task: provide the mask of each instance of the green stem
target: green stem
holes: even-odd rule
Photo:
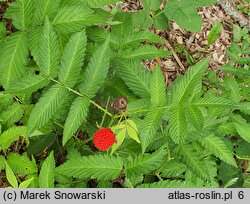
[[[156,175],[156,176],[161,182],[163,180],[161,176],[160,176],[158,172],[154,174]]]
[[[163,9],[162,11],[158,13],[158,14],[153,17],[154,18],[158,17],[160,15],[165,11]]]
[[[100,126],[102,127],[105,120],[106,114],[106,112],[104,112],[104,114],[102,118],[101,125]],[[105,109],[107,110],[108,109],[108,105],[110,101],[110,96],[109,96],[107,101]]]
[[[105,113],[111,117],[113,117],[113,116],[110,112],[103,108],[98,104],[92,100],[90,99],[86,96],[68,87],[56,80],[52,78],[49,78],[50,80],[58,84],[63,87],[64,87],[68,90],[83,98],[87,98],[90,102],[91,103],[99,109],[103,111]]]

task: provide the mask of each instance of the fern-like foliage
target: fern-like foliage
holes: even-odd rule
[[[157,43],[164,44],[164,41],[161,39],[156,35],[149,31],[143,31],[139,32],[134,32],[127,35],[122,38],[122,40],[120,40],[117,42],[115,38],[114,41],[120,44],[120,46],[125,47],[131,45],[133,45],[135,43],[139,43],[145,41],[149,42],[150,43]],[[115,36],[114,34],[113,36]]]
[[[27,30],[31,28],[33,23],[34,7],[34,0],[18,0],[14,2],[13,2],[7,10],[4,16],[6,17],[4,18],[9,18],[13,20],[13,25],[19,30]]]
[[[7,110],[0,113],[0,118],[2,118],[2,128],[6,130],[6,129],[10,128],[13,124],[19,121],[23,115],[23,106],[21,104],[17,103],[14,103],[10,106],[9,106]]]
[[[34,21],[36,25],[41,25],[45,20],[46,15],[51,21],[52,17],[54,17],[56,13],[59,8],[59,4],[61,0],[38,0],[37,2],[36,0],[34,16]]]
[[[150,81],[150,72],[143,67],[138,61],[127,61],[123,60],[125,61],[120,61],[118,62],[116,67],[118,71],[119,74],[124,81],[127,86],[137,95],[141,97],[144,97],[149,98],[150,96],[149,79]]]
[[[86,26],[96,25],[97,24],[105,22],[110,16],[110,15],[103,10],[95,11],[89,8],[86,4],[86,2],[81,2],[77,1],[79,2],[68,6],[64,6],[59,9],[57,13],[52,22],[52,23],[55,27],[57,31],[59,31],[63,33],[69,33],[80,31]]]
[[[184,102],[186,102],[187,98],[191,95],[197,86],[201,83],[201,79],[204,72],[207,66],[209,58],[206,59],[198,63],[189,70],[173,87],[174,92],[172,96],[174,105],[175,104],[180,104]]]
[[[205,137],[201,140],[201,144],[212,153],[216,156],[218,157],[225,162],[233,166],[237,166],[235,161],[233,157],[233,151],[229,149],[229,148],[222,138],[218,137],[214,135],[210,135],[206,137]]]
[[[109,40],[107,40],[104,44],[97,49],[91,58],[89,63],[85,71],[84,76],[84,80],[80,86],[80,92],[86,95],[90,98],[93,98],[104,84],[105,83],[105,79],[108,73],[110,61],[110,55]]]
[[[139,155],[131,161],[127,162],[125,166],[126,175],[129,177],[135,176],[137,175],[149,173],[158,168],[159,168],[164,160],[165,154],[166,156],[166,152],[165,150],[161,148],[161,149],[151,154],[147,155],[148,154],[143,155]]]
[[[10,93],[21,94],[28,94],[36,91],[41,88],[43,88],[47,83],[48,85],[48,80],[42,76],[40,75],[33,74],[29,74],[22,77],[22,78],[15,82],[11,83],[10,88],[8,88],[8,92]]]
[[[123,166],[123,160],[120,158],[115,157],[106,155],[94,155],[96,156],[82,157],[76,157],[73,159],[68,160],[67,162],[57,168],[56,171],[59,175],[60,174],[64,175],[68,177],[81,178],[90,178],[95,179],[108,180],[117,178],[120,174]]]
[[[118,12],[114,17],[115,20],[119,22],[121,22],[121,24],[113,25],[112,28],[112,32],[115,37],[116,38],[117,38],[122,42],[124,37],[128,35],[133,31],[133,26],[132,17],[130,13],[124,13]]]
[[[236,115],[232,116],[232,118],[234,126],[236,129],[238,133],[241,137],[243,139],[249,143],[250,143],[250,131],[249,133],[250,128],[250,124],[246,122],[246,120],[240,116],[239,115]]]
[[[186,164],[187,167],[198,177],[206,181],[211,179],[210,176],[207,171],[206,167],[201,159],[201,158],[198,152],[191,146],[193,145],[182,145],[178,146],[179,153],[182,157],[181,161]]]
[[[59,63],[60,53],[58,40],[56,34],[53,29],[48,19],[49,18],[46,18],[42,34],[41,35],[40,45],[39,47],[37,59],[38,59],[37,63],[39,66],[42,74],[46,76],[54,77],[58,74],[57,73],[59,67]]]
[[[161,167],[159,170],[160,173],[161,171],[161,177],[165,177],[169,178],[174,177],[178,177],[186,171],[187,167],[182,163],[178,162],[174,159],[171,160],[167,162],[162,166]]]
[[[60,71],[58,77],[60,82],[67,86],[71,88],[78,82],[78,79],[83,61],[85,51],[87,42],[87,39],[85,31],[83,31],[72,35],[68,43],[65,47],[61,60],[61,66]]]
[[[13,188],[18,188],[18,182],[14,173],[8,163],[5,161],[6,179],[7,177],[8,182],[10,183]]]
[[[28,125],[28,133],[26,134],[30,135],[33,131],[42,127],[51,120],[54,114],[55,114],[63,100],[68,94],[68,90],[64,88],[57,84],[55,84],[50,87],[43,95],[33,109],[29,118]]]
[[[204,117],[201,110],[199,109],[201,108],[191,105],[190,105],[186,111],[186,118],[188,118],[188,120],[191,124],[196,130],[201,130],[203,128],[204,124]]]
[[[147,147],[152,143],[155,135],[160,126],[164,113],[161,109],[159,109],[155,106],[151,106],[148,111],[139,129],[140,134],[139,134],[142,147],[142,151],[143,153],[145,152]]]
[[[32,56],[36,62],[38,62],[39,50],[40,46],[37,46],[38,42],[40,42],[43,30],[43,27],[37,27],[35,28],[31,31],[30,32],[28,35],[28,38],[31,40],[28,42],[28,46]]]
[[[165,82],[163,76],[163,75],[159,67],[157,66],[154,71],[151,77],[150,82],[150,86],[151,104],[154,105],[159,106],[163,106],[167,103],[166,98],[167,100],[166,93]]]
[[[27,38],[26,34],[19,32],[16,33],[8,37],[3,40],[2,48],[0,58],[0,71],[1,73],[0,78],[0,82],[6,90],[9,88],[11,83],[12,83],[21,77],[25,71],[25,65],[27,61],[28,49],[27,42]]]
[[[207,95],[206,93],[206,95],[193,103],[193,105],[195,105],[201,107],[210,107],[214,108],[217,107],[233,109],[238,109],[240,108],[239,104],[238,104],[233,101],[226,99],[226,98],[213,95]]]
[[[178,144],[186,142],[185,141],[185,136],[187,129],[187,124],[186,120],[185,111],[184,107],[180,106],[176,106],[176,107],[171,108],[169,112],[169,130],[170,136],[173,141]]]
[[[80,97],[77,97],[72,104],[69,111],[68,116],[65,123],[64,127],[63,138],[63,146],[69,140],[80,126],[84,121],[84,120],[87,116],[88,110],[90,105],[90,101],[88,99],[84,99]]]
[[[55,162],[53,152],[53,150],[43,163],[40,171],[39,178],[39,187],[42,188],[53,188],[54,186],[54,176]]]
[[[173,53],[170,51],[166,51],[163,49],[158,49],[155,47],[148,45],[142,45],[135,49],[133,48],[129,48],[125,50],[123,50],[120,57],[124,59],[141,59],[139,60],[148,59],[154,59],[158,57],[166,57],[171,55]]]
[[[35,174],[37,172],[37,168],[35,164],[29,159],[27,155],[22,155],[15,153],[10,153],[7,158],[7,161],[9,165],[10,166],[14,173],[18,174],[22,174],[26,175],[30,174]]]
[[[23,126],[18,126],[20,127],[14,127],[10,128],[2,133],[0,136],[0,150],[4,150],[6,149],[15,141],[21,136],[24,136],[25,138],[26,134],[27,128]]]

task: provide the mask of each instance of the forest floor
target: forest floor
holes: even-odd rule
[[[233,24],[238,25],[232,17],[225,13],[222,7],[218,4],[214,4],[214,5],[197,9],[202,18],[203,22],[201,31],[194,33],[187,31],[178,26],[175,22],[170,22],[168,29],[164,31],[156,30],[153,31],[167,41],[166,49],[170,50],[174,50],[177,52],[175,56],[170,56],[161,60],[161,67],[165,72],[166,81],[170,84],[179,74],[183,74],[191,64],[192,65],[208,56],[210,56],[211,59],[209,63],[209,68],[214,70],[218,76],[223,77],[223,73],[220,72],[220,68],[228,63],[229,59],[226,53],[227,48],[229,47],[233,40]],[[221,33],[218,39],[211,46],[207,47],[208,41],[208,36],[210,31],[213,26],[217,21],[221,22],[223,28]],[[126,0],[122,5],[122,9],[129,12],[141,9],[144,7],[139,0]],[[249,9],[250,3],[243,2],[242,0],[235,0],[235,5],[242,5],[242,10],[245,9],[245,10]],[[154,60],[146,62],[149,67],[153,64],[155,64]],[[178,52],[179,47],[183,49],[182,52]]]

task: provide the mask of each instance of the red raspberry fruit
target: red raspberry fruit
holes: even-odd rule
[[[95,147],[99,150],[104,151],[110,148],[116,141],[115,135],[114,134],[112,130],[108,128],[101,128],[101,129],[97,131],[94,135],[93,140]]]

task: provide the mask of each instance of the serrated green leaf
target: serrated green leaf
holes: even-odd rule
[[[54,176],[55,162],[53,150],[47,158],[46,158],[42,164],[42,165],[39,176],[39,188],[53,188],[54,186]]]
[[[134,140],[138,143],[141,143],[139,138],[138,133],[135,129],[128,127],[127,128],[127,132],[129,137]]]
[[[108,180],[117,178],[120,174],[123,167],[123,159],[112,156],[106,155],[93,155],[95,156],[83,157],[78,157],[69,160],[62,165],[57,168],[56,171],[57,174],[61,174],[69,177],[80,178],[88,178],[104,180]]]
[[[199,99],[199,100],[193,103],[193,105],[199,106],[202,107],[209,107],[216,108],[214,107],[229,108],[240,108],[240,106],[238,106],[238,104],[230,100],[223,98],[223,96],[217,96],[209,94],[208,95],[204,95],[206,96]]]
[[[125,166],[125,171],[127,176],[129,177],[138,175],[143,174],[149,173],[154,170],[160,167],[163,161],[166,154],[166,151],[163,149],[161,149],[151,154],[149,154],[139,155],[132,160],[128,162],[127,163]]]
[[[192,126],[196,128],[196,130],[201,130],[203,128],[204,124],[204,117],[200,109],[198,108],[200,107],[192,106],[193,105],[189,106],[186,110],[186,115],[187,121],[189,121],[192,125]]]
[[[36,164],[35,164],[29,159],[27,155],[24,154],[22,155],[15,153],[9,153],[9,155],[7,157],[7,161],[9,165],[13,171],[14,173],[19,174],[23,174],[28,175],[33,174],[37,172],[37,169]]]
[[[103,10],[95,11],[89,8],[86,4],[86,2],[79,2],[78,0],[78,3],[71,5],[61,7],[54,18],[52,23],[55,27],[57,31],[64,33],[71,33],[81,31],[84,27],[94,25],[101,23],[104,23],[109,17],[105,11]]]
[[[33,177],[31,178],[26,180],[20,183],[19,188],[28,188],[30,184],[34,181],[35,177]]]
[[[96,50],[91,58],[89,63],[85,71],[84,76],[84,80],[80,86],[80,92],[86,95],[90,98],[94,97],[105,82],[105,78],[106,78],[108,73],[110,62],[110,54],[109,41],[108,39],[105,43]]]
[[[8,182],[13,186],[11,187],[18,188],[18,183],[16,178],[12,170],[6,161],[5,162],[6,171],[6,175]]]
[[[72,104],[70,108],[70,110],[64,126],[63,139],[63,145],[65,145],[67,141],[71,138],[80,126],[84,121],[87,116],[88,110],[90,105],[90,101],[87,99],[79,97],[77,97]]]
[[[11,144],[19,138],[19,136],[24,136],[25,138],[26,134],[27,128],[23,126],[17,126],[19,127],[14,127],[10,128],[2,133],[0,136],[0,150],[4,150],[8,148]]]
[[[173,88],[174,92],[172,98],[174,104],[179,104],[184,102],[189,99],[187,98],[194,93],[195,87],[196,87],[201,83],[202,75],[204,72],[208,64],[209,59],[208,58],[204,60],[200,62],[199,62],[188,70],[186,73],[178,82],[173,85]]]
[[[27,154],[30,156],[33,155],[37,155],[46,149],[50,147],[54,144],[56,138],[56,134],[54,133],[48,135],[44,135],[44,133],[39,133],[35,136],[31,135],[29,139],[29,145],[27,150]]]
[[[208,47],[214,43],[218,38],[221,33],[222,29],[222,25],[218,20],[213,27],[211,29],[208,36],[208,45],[207,45]]]
[[[165,83],[161,69],[157,66],[156,66],[153,73],[152,74],[150,82],[150,86],[151,104],[154,105],[159,106],[163,106],[165,105],[167,101],[166,100],[166,90]]]
[[[239,179],[240,178],[234,178],[230,180],[224,185],[224,188],[228,188],[236,183]]]
[[[133,120],[129,119],[127,119],[126,122],[127,124],[137,132],[138,132],[138,129],[136,124]]]
[[[157,0],[151,1],[153,0],[142,0],[143,5],[144,9],[149,10],[157,10],[159,9],[161,4],[162,4],[162,1],[161,0]]]
[[[120,43],[120,46],[124,47],[127,46],[132,45],[136,43],[141,43],[139,42],[147,41],[151,43],[157,43],[164,44],[164,42],[161,38],[149,31],[142,31],[140,32],[133,32],[125,36],[124,37],[124,38],[117,43]],[[114,35],[113,35],[112,37],[118,37]]]
[[[142,45],[137,48],[131,48],[123,50],[120,57],[123,59],[144,60],[142,59],[154,59],[160,57],[166,57],[171,55],[172,53],[172,51],[167,51],[163,49],[159,49],[154,46],[146,45]]]
[[[34,10],[34,0],[16,0],[15,2],[11,3],[4,16],[5,18],[9,18],[12,19],[13,25],[19,30],[27,30],[31,28],[32,27]]]
[[[44,22],[46,15],[51,21],[51,18],[55,15],[59,8],[59,4],[61,0],[38,0],[40,1],[36,1],[34,14],[35,24],[40,25]]]
[[[180,144],[185,142],[185,135],[187,131],[187,123],[185,115],[185,110],[182,106],[178,106],[175,108],[170,109],[169,114],[169,131],[171,139],[177,144]]]
[[[7,110],[2,112],[0,115],[3,121],[2,122],[2,126],[5,130],[6,129],[10,128],[13,124],[17,122],[22,118],[23,114],[23,106],[21,104],[17,103],[14,103],[10,106],[9,106]]]
[[[111,150],[111,154],[113,154],[122,144],[125,138],[126,132],[126,125],[125,128],[121,129],[116,135],[116,140],[118,141],[114,144],[113,145]]]
[[[68,94],[68,90],[61,86],[57,84],[51,86],[42,96],[36,104],[31,113],[29,118],[28,125],[28,130],[27,135],[30,135],[33,131],[42,127],[51,120],[54,114],[55,114],[57,110],[64,98],[66,98]]]
[[[160,175],[163,177],[171,178],[172,177],[179,177],[182,173],[186,171],[187,167],[182,163],[176,161],[176,160],[173,159],[169,161],[164,164],[158,171],[162,173]]]
[[[136,116],[135,115],[139,116],[143,115],[143,116],[147,113],[148,109],[150,106],[150,101],[146,98],[142,99],[138,99],[134,101],[128,103],[127,108],[127,113],[128,115],[132,115]]]
[[[37,42],[40,42],[43,31],[43,27],[38,27],[34,29],[28,34],[29,41],[28,46],[29,44],[29,49],[31,52],[31,54],[35,61],[37,62],[39,57],[39,50],[40,46],[37,46]]]
[[[208,136],[203,138],[201,141],[202,146],[203,146],[212,153],[216,156],[218,157],[225,162],[233,166],[237,167],[236,163],[233,157],[233,151],[229,149],[225,142],[220,138],[214,135],[210,135]]]
[[[144,67],[142,66],[140,62],[134,61],[127,61],[123,60],[125,61],[119,61],[117,64],[116,69],[118,70],[119,74],[125,83],[134,93],[135,94],[141,97],[149,98],[150,96],[150,90],[149,86],[150,76],[150,72]]]
[[[171,20],[173,20],[179,25],[183,28],[188,30],[192,32],[199,32],[201,29],[202,23],[202,19],[200,15],[199,16],[195,8],[192,4],[189,4],[185,3],[185,0],[176,1],[174,0],[169,0],[167,3],[167,4],[164,11],[167,17]]]
[[[153,22],[153,17],[152,19],[149,15],[150,13],[148,11],[144,10],[140,10],[134,13],[133,14],[133,21],[134,25],[140,28],[141,29],[145,29],[151,26],[152,26]]]
[[[160,11],[155,15],[154,20],[154,26],[156,29],[163,30],[163,31],[167,29],[169,24],[169,20],[166,16],[165,13],[161,13],[161,11]]]
[[[48,82],[48,80],[43,77],[39,75],[31,74],[23,76],[20,80],[19,80],[15,82],[10,85],[10,88],[8,88],[8,92],[11,93],[17,93],[21,94],[26,93],[31,93],[36,91],[39,89],[44,87]]]
[[[164,113],[164,112],[156,107],[150,107],[147,114],[142,123],[139,130],[139,135],[142,147],[142,152],[145,152],[146,148],[152,143],[155,135],[157,131],[160,126]]]
[[[209,180],[210,178],[210,174],[208,174],[206,167],[206,165],[204,165],[204,160],[203,162],[200,158],[200,152],[197,152],[192,145],[180,145],[178,148],[179,152],[178,150],[179,153],[182,157],[182,161],[196,176],[204,180]]]
[[[199,16],[196,10],[196,7],[205,6],[209,5],[216,2],[216,0],[209,0],[204,1],[200,0],[188,0],[190,1],[182,0],[177,0],[179,1],[173,0],[168,0],[164,11],[166,15],[170,20],[174,20],[179,25],[183,28],[184,28],[192,32],[199,32],[201,29],[202,23],[202,19],[200,15]]]
[[[238,83],[235,79],[231,77],[227,77],[226,79],[225,77],[224,84],[224,89],[228,92],[224,94],[225,97],[230,99],[236,103],[240,102],[241,100],[241,92],[240,87]]]
[[[83,63],[84,54],[86,49],[87,41],[86,31],[83,31],[73,34],[68,43],[65,47],[64,52],[62,56],[61,63],[61,67],[59,73],[59,81],[69,87],[73,87],[78,81],[78,79],[80,72],[81,67]]]
[[[28,49],[27,37],[25,33],[17,32],[16,33],[9,36],[5,38],[4,39],[2,43],[0,59],[0,73],[1,71],[0,80],[1,84],[3,85],[6,90],[10,87],[10,84],[17,80],[24,74],[25,70],[25,65],[27,61]]]
[[[139,174],[141,175],[132,176],[128,178],[128,177],[125,178],[124,185],[125,187],[132,188],[143,182],[144,178],[143,174]]]
[[[59,62],[60,54],[59,45],[56,33],[54,32],[53,28],[48,19],[46,17],[44,26],[39,43],[38,57],[36,58],[38,59],[37,64],[38,64],[42,74],[46,76],[54,77],[58,74],[57,73],[59,66]]]
[[[233,116],[233,123],[238,133],[241,137],[243,139],[249,143],[250,143],[250,124],[246,122],[247,121],[243,119],[243,118],[238,115],[236,116],[237,115]]]
[[[120,12],[114,16],[114,20],[121,22],[121,23],[117,25],[113,25],[112,27],[112,31],[113,35],[119,37],[120,41],[123,41],[123,38],[126,36],[131,34],[133,30],[133,26],[132,17],[130,13]]]

